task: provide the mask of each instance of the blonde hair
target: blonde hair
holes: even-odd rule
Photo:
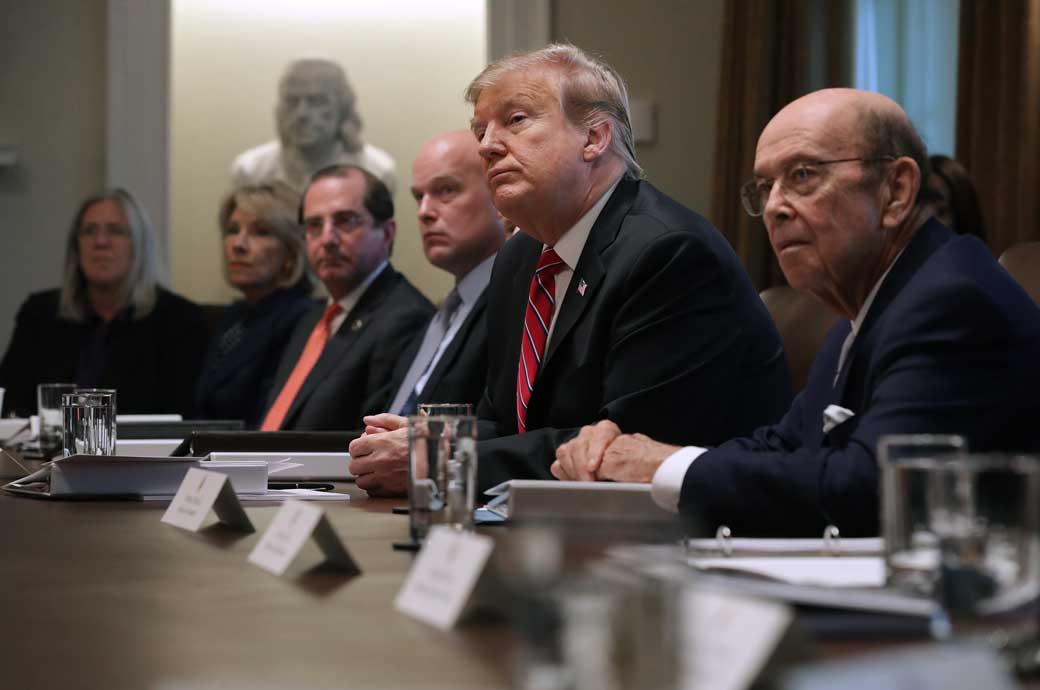
[[[231,216],[237,208],[250,213],[285,246],[291,265],[279,277],[278,286],[284,288],[295,286],[303,277],[308,267],[303,235],[297,216],[301,196],[290,187],[279,181],[264,184],[241,187],[227,195],[221,204],[218,216],[218,223],[222,236],[228,227]],[[227,264],[225,260],[224,265],[225,280],[227,280]]]
[[[547,67],[557,70],[561,76],[561,106],[568,119],[574,124],[590,128],[607,120],[612,124],[610,149],[626,166],[626,177],[640,179],[644,174],[636,159],[630,115],[627,89],[621,76],[608,64],[591,56],[574,45],[561,43],[549,45],[539,50],[514,53],[490,64],[468,85],[465,95],[467,102],[475,104],[481,93],[509,73]]]

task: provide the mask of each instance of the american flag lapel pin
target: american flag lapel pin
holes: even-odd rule
[[[579,282],[577,289],[579,295],[584,296],[587,288],[587,282],[582,278]]]

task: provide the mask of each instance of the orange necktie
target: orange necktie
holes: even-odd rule
[[[274,431],[279,430],[295,398],[307,377],[318,360],[330,336],[330,326],[333,319],[343,310],[339,303],[332,303],[326,309],[322,317],[313,329],[295,366],[267,414],[261,426],[261,431]]]

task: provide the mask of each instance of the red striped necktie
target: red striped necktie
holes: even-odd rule
[[[546,346],[549,328],[555,306],[555,275],[568,267],[551,247],[542,252],[531,283],[525,316],[520,359],[518,367],[516,412],[519,433],[526,431],[527,407]]]

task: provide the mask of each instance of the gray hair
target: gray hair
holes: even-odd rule
[[[227,195],[221,204],[218,216],[218,222],[222,237],[228,226],[232,215],[237,208],[251,214],[283,244],[291,261],[291,266],[279,276],[278,286],[284,288],[295,286],[303,278],[308,266],[302,230],[297,219],[300,195],[283,182],[275,181],[264,184],[241,187]],[[227,280],[227,264],[225,260],[224,265],[225,280]]]
[[[144,210],[129,192],[120,187],[89,197],[81,203],[70,226],[66,246],[63,280],[59,303],[59,316],[80,322],[86,317],[87,295],[87,282],[82,270],[79,248],[79,232],[83,217],[89,208],[98,202],[113,201],[119,205],[127,220],[132,253],[132,260],[130,270],[121,288],[121,301],[123,305],[132,307],[132,318],[140,319],[150,314],[155,305],[159,270],[158,250],[155,235],[147,215]]]
[[[906,156],[912,158],[916,162],[920,172],[920,184],[914,204],[921,207],[936,200],[937,196],[926,183],[930,174],[930,165],[927,148],[920,135],[909,118],[902,112],[871,108],[861,114],[860,123],[865,157],[878,161]],[[875,162],[872,167],[868,167],[874,174],[874,178],[879,180],[882,167]]]
[[[276,121],[279,138],[284,147],[290,139],[287,129],[287,118],[281,94],[287,81],[298,75],[316,76],[321,79],[337,103],[340,120],[339,129],[340,138],[345,150],[351,153],[357,153],[362,150],[364,143],[361,136],[362,122],[356,110],[356,96],[347,79],[344,70],[337,64],[329,60],[317,58],[296,59],[288,65],[279,82],[279,100],[276,110]]]
[[[636,179],[643,177],[643,171],[636,158],[629,108],[627,88],[621,76],[607,63],[590,55],[571,44],[552,44],[538,50],[511,54],[488,65],[468,86],[465,93],[466,101],[475,105],[481,93],[507,74],[537,68],[551,67],[561,74],[561,106],[569,121],[576,125],[590,127],[609,121],[612,125],[610,149],[626,166],[626,177]]]

